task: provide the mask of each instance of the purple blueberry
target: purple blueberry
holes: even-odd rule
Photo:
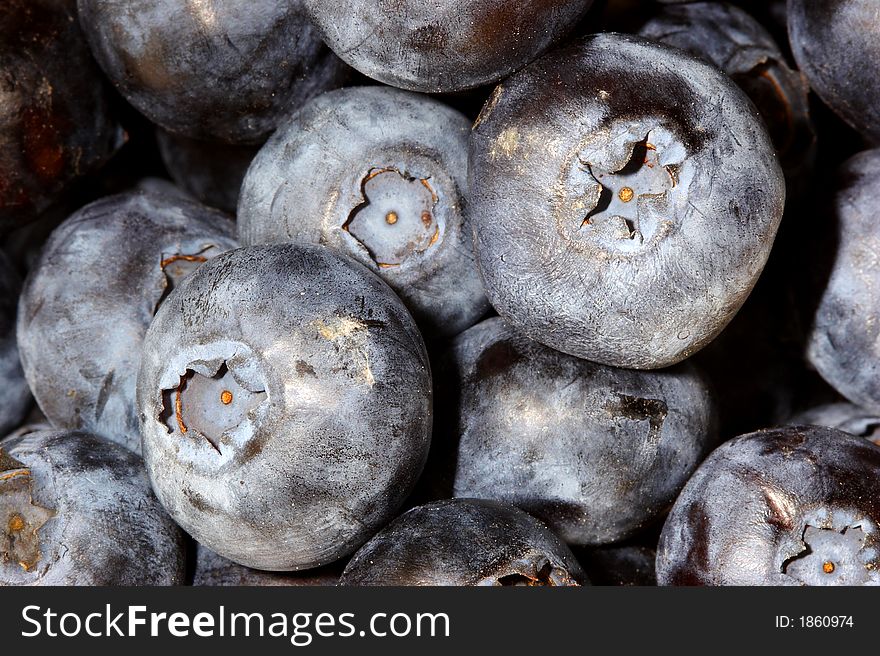
[[[826,218],[836,228],[836,248],[833,266],[815,312],[807,348],[808,360],[829,384],[850,401],[872,412],[880,412],[880,360],[876,348],[880,333],[880,262],[877,257],[880,246],[880,228],[877,221],[877,207],[880,202],[880,148],[858,154],[843,164],[833,199],[832,214]]]
[[[120,446],[87,433],[72,431],[41,431],[8,438],[0,442],[0,585],[152,585],[171,585],[184,583],[186,559],[184,536],[163,510],[152,491],[141,459]]]
[[[28,276],[20,299],[17,336],[24,372],[39,406],[55,427],[88,430],[140,452],[140,439],[135,402],[135,385],[142,341],[155,312],[167,295],[186,275],[210,258],[237,245],[233,237],[234,225],[224,214],[184,199],[147,193],[128,193],[104,198],[77,211],[52,233],[37,263]]]
[[[665,522],[657,553],[657,573],[659,585],[880,585],[880,448],[865,440],[830,428],[795,426],[756,432],[736,438],[722,445],[703,463],[685,487]]]
[[[575,586],[589,583],[580,565],[566,545],[539,521],[512,506],[486,500],[456,499],[432,503],[412,509],[395,520],[358,551],[342,573],[341,586]]]
[[[830,108],[871,142],[880,145],[880,87],[876,82],[876,71],[880,69],[880,8],[875,0],[789,0],[787,13],[790,44],[797,64],[807,77],[813,89]]]
[[[566,34],[589,9],[593,0],[558,0],[512,3],[507,0],[446,0],[430,3],[411,0],[304,0],[307,10],[329,45],[342,59],[365,75],[390,85],[414,91],[429,92],[458,91],[497,82],[539,55]]]
[[[152,121],[170,131],[191,138],[238,143],[259,143],[274,129],[282,116],[318,93],[338,86],[345,76],[343,64],[327,49],[303,12],[302,0],[201,0],[192,3],[173,0],[78,0],[80,20],[98,63],[124,97]]]

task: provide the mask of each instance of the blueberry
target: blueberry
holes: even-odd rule
[[[677,500],[663,528],[657,554],[657,576],[660,585],[880,585],[880,529],[880,449],[866,440],[831,429],[801,426],[761,431],[742,436],[722,445],[700,466]]]
[[[258,143],[272,131],[283,115],[317,93],[336,86],[344,79],[344,66],[330,53],[304,15],[301,0],[202,0],[193,3],[176,0],[78,0],[80,20],[96,59],[123,96],[152,121],[177,134],[194,138],[239,143]]]
[[[51,204],[70,183],[106,161],[121,144],[123,133],[111,114],[105,88],[76,20],[76,10],[70,0],[4,0],[0,5],[0,71],[3,81],[0,87],[0,233],[34,218]]]
[[[790,419],[788,423],[799,425],[813,425],[833,428],[857,436],[862,437],[880,447],[880,417],[853,404],[843,402],[820,405],[799,413]]]
[[[236,212],[241,185],[248,167],[258,151],[258,147],[249,145],[233,145],[196,140],[177,136],[158,128],[156,135],[163,162],[174,181],[184,190],[192,196],[205,204],[232,214]]]
[[[745,91],[756,105],[767,125],[784,170],[791,180],[808,173],[815,149],[815,136],[809,116],[808,94],[809,86],[801,74],[789,68],[784,56],[770,34],[750,15],[733,5],[723,2],[695,2],[664,7],[640,28],[639,35],[685,50],[719,67]]]
[[[341,568],[337,565],[329,565],[323,568],[296,574],[290,573],[267,572],[246,568],[220,556],[198,544],[197,557],[193,581],[194,586],[334,586],[338,584]]]
[[[467,141],[471,124],[463,115],[431,99],[389,88],[365,87],[329,92],[312,101],[277,131],[256,157],[244,180],[238,214],[239,237],[244,245],[289,241],[326,245],[360,261],[382,277],[397,292],[429,335],[454,335],[471,326],[485,314],[489,307],[473,258],[470,222],[463,198],[467,183]]]
[[[498,86],[476,123],[471,142],[469,210],[475,225],[475,249],[489,298],[499,314],[534,339],[557,350],[605,364],[633,368],[656,368],[671,365],[698,351],[724,328],[749,294],[765,264],[781,218],[785,197],[784,180],[767,132],[744,92],[714,67],[679,50],[616,33],[588,37],[542,58]]]
[[[451,352],[456,372],[450,384],[458,387],[459,404],[444,414],[458,417],[451,446],[455,451],[454,496],[494,499],[516,505],[544,522],[569,544],[586,545],[604,544],[626,538],[662,516],[704,456],[715,444],[715,419],[709,393],[701,376],[690,365],[660,372],[644,372],[610,368],[556,352],[514,332],[501,318],[492,318],[458,336]]]
[[[15,333],[15,317],[21,282],[6,256],[0,253],[0,436],[17,426],[24,418],[33,401],[21,366]]]
[[[208,258],[238,245],[233,239],[234,224],[222,213],[182,199],[143,193],[127,193],[102,199],[76,212],[51,234],[34,269],[28,274],[20,300],[17,332],[24,372],[38,404],[55,427],[90,430],[139,452],[140,440],[135,399],[135,384],[142,340],[158,305],[182,278]]]
[[[588,580],[570,550],[539,521],[512,506],[484,500],[458,499],[437,502],[414,508],[394,521],[357,552],[343,572],[340,585],[551,586],[568,586],[588,584]]]
[[[153,493],[140,458],[122,447],[87,433],[63,431],[43,431],[7,439],[0,443],[0,585],[170,585],[183,583],[186,563],[184,536],[163,510]]]
[[[880,361],[876,352],[876,345],[880,331],[877,319],[880,308],[880,264],[876,261],[880,234],[876,219],[876,209],[880,199],[880,148],[858,154],[842,165],[833,204],[833,214],[826,219],[836,225],[838,243],[833,268],[814,315],[807,351],[808,358],[825,380],[847,399],[875,413],[880,412],[880,379],[877,374]]]
[[[321,247],[286,245],[245,247],[216,257],[184,281],[162,304],[146,335],[137,388],[145,461],[158,497],[174,519],[201,544],[236,563],[259,569],[286,571],[317,567],[352,553],[394,515],[420,476],[430,442],[432,393],[430,371],[424,344],[409,313],[386,284],[361,265]]]
[[[875,143],[880,143],[880,88],[874,81],[874,74],[880,67],[880,19],[876,0],[788,0],[788,25],[791,48],[798,65],[808,78],[812,88],[830,108],[865,137]]]
[[[560,0],[520,3],[512,3],[507,0],[449,0],[439,3],[427,3],[417,0],[304,0],[307,10],[330,47],[345,61],[365,75],[390,85],[414,91],[431,92],[458,91],[496,82],[535,58],[567,33],[591,6],[593,0]]]

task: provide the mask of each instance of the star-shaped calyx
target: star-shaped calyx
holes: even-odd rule
[[[619,167],[604,166],[596,161],[609,157],[593,157],[596,153],[585,152],[578,156],[580,171],[586,174],[587,200],[584,204],[590,209],[581,219],[580,230],[610,241],[642,243],[650,239],[663,221],[667,221],[670,214],[670,195],[678,186],[679,165],[668,162],[670,152],[663,153],[663,144],[655,144],[653,133],[649,134],[639,142],[625,142],[621,147],[611,144],[605,147],[610,150],[619,147],[630,148],[629,156],[624,165]]]

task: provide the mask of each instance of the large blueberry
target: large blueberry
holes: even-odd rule
[[[31,394],[24,376],[20,361],[15,332],[15,320],[21,284],[20,279],[5,255],[0,252],[0,436],[17,426],[24,418],[32,402]]]
[[[382,277],[400,296],[428,334],[454,335],[476,323],[489,308],[473,258],[470,219],[464,200],[467,182],[467,146],[470,123],[462,114],[436,101],[407,92],[381,87],[361,87],[329,92],[312,101],[277,131],[256,157],[244,180],[238,213],[239,237],[244,245],[288,241],[326,245],[360,261]]]
[[[423,92],[445,92],[462,90],[496,82],[535,58],[568,32],[590,7],[592,0],[546,0],[512,3],[507,0],[444,0],[428,3],[417,0],[304,0],[307,9],[329,45],[346,62],[367,76],[396,87]]]
[[[421,474],[430,441],[432,396],[430,371],[424,344],[409,313],[387,285],[361,265],[325,248],[285,244],[242,248],[216,257],[193,273],[163,302],[146,336],[137,387],[145,462],[160,500],[175,520],[204,546],[240,564],[260,569],[286,571],[316,567],[350,554],[393,517]]]
[[[4,0],[0,5],[0,233],[35,217],[53,202],[68,184],[104,162],[122,143],[122,131],[111,115],[105,88],[78,24],[75,0]]]
[[[835,224],[837,235],[836,255],[831,273],[814,316],[808,346],[808,358],[825,380],[847,399],[873,412],[880,412],[880,357],[877,352],[877,344],[880,339],[880,227],[877,221],[877,208],[880,201],[880,148],[858,154],[843,164],[833,200],[833,214],[827,218]]]
[[[456,499],[437,502],[417,507],[402,515],[359,550],[347,565],[340,581],[341,585],[476,586],[570,586],[588,583],[583,570],[566,545],[539,521],[513,506],[485,500]]]
[[[303,12],[302,0],[200,0],[192,3],[175,0],[78,0],[80,20],[96,59],[119,91],[150,120],[173,132],[190,137],[234,143],[257,143],[274,129],[280,117],[314,95],[341,83],[344,66],[325,46]]]
[[[660,585],[880,585],[880,448],[865,440],[833,429],[800,426],[761,431],[736,438],[719,447],[697,470],[676,502],[664,526],[657,553],[657,576]]]
[[[785,199],[784,179],[766,129],[746,95],[718,69],[679,50],[626,35],[606,34],[588,37],[540,59],[498,86],[475,125],[471,141],[469,208],[475,227],[475,249],[490,301],[503,317],[534,339],[560,351],[613,366],[655,368],[673,364],[696,352],[724,328],[749,294],[765,264],[780,221]]]
[[[789,67],[782,52],[764,27],[743,10],[724,2],[697,2],[690,4],[677,4],[664,7],[640,28],[639,35],[685,50],[714,64],[730,76],[752,99],[767,125],[785,172],[792,180],[808,172],[815,145],[815,136],[809,116],[808,93],[809,87],[804,77]]]
[[[184,583],[186,558],[184,535],[164,511],[154,495],[140,458],[120,446],[87,433],[60,431],[42,431],[5,439],[0,445],[0,585],[170,585]]]
[[[237,245],[233,237],[234,225],[223,213],[183,199],[146,193],[127,193],[102,199],[76,212],[52,233],[37,263],[27,277],[20,299],[17,336],[24,372],[38,404],[55,427],[90,430],[139,452],[140,440],[135,402],[135,384],[143,337],[158,306],[179,281],[206,260]]]
[[[791,47],[799,68],[805,73],[813,89],[831,109],[872,142],[880,144],[880,86],[876,81],[876,71],[880,69],[880,5],[874,0],[788,0],[788,27]]]
[[[661,372],[640,372],[603,366],[554,351],[514,332],[501,318],[492,318],[472,328],[456,338],[451,354],[456,374],[448,382],[457,388],[458,406],[445,413],[458,419],[448,448],[455,451],[454,495],[460,497],[495,499],[516,505],[543,521],[568,543],[582,545],[603,544],[623,539],[656,520],[670,505],[704,456],[715,444],[715,417],[706,383],[690,365]]]

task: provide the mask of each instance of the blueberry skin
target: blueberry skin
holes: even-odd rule
[[[0,6],[0,74],[4,81],[0,91],[0,234],[33,219],[59,197],[71,182],[103,164],[122,143],[123,132],[110,111],[105,87],[78,24],[74,0],[5,0]]]
[[[880,361],[876,353],[876,344],[880,336],[877,320],[880,315],[880,295],[876,286],[880,283],[880,267],[877,263],[877,250],[880,246],[880,233],[876,220],[877,205],[880,200],[880,148],[857,154],[842,165],[832,209],[836,226],[838,242],[833,268],[814,315],[807,346],[807,359],[828,383],[847,399],[875,413],[880,413]]]
[[[638,30],[641,36],[685,50],[717,66],[732,78],[749,96],[765,120],[784,169],[790,180],[808,173],[815,154],[815,135],[809,115],[808,84],[802,74],[789,68],[784,56],[770,34],[757,20],[736,6],[723,2],[697,2],[663,7]]]
[[[269,572],[250,569],[237,564],[216,554],[203,546],[198,545],[196,565],[193,580],[193,586],[334,586],[338,584],[342,568],[337,565],[330,565],[326,567],[297,574]]]
[[[681,493],[666,521],[659,542],[656,565],[659,585],[880,585],[880,448],[863,439],[823,427],[802,426],[764,430],[739,437],[722,445],[702,464]]]
[[[673,365],[698,351],[722,330],[745,300],[765,265],[782,215],[785,196],[784,179],[763,123],[744,93],[716,68],[679,50],[632,37],[611,33],[591,36],[542,58],[498,86],[475,125],[470,146],[470,211],[475,227],[475,250],[488,295],[497,312],[530,337],[554,349],[612,366],[648,369]]]
[[[15,319],[21,281],[6,256],[0,253],[0,435],[16,428],[26,415],[32,403],[32,397],[21,366],[15,333]]]
[[[203,203],[234,215],[236,211],[242,182],[249,167],[260,147],[254,145],[233,145],[196,140],[171,134],[161,129],[157,129],[156,136],[162,160],[172,178],[180,188]]]
[[[152,585],[175,585],[184,583],[186,560],[184,535],[163,510],[152,491],[141,459],[120,446],[87,433],[72,431],[44,431],[7,439],[0,444],[0,585]]]
[[[315,568],[350,554],[392,518],[420,476],[430,443],[432,395],[430,370],[424,344],[410,315],[388,286],[361,265],[322,247],[287,245],[245,247],[216,257],[189,277],[162,304],[146,335],[137,389],[144,457],[156,493],[173,518],[201,544],[236,563],[258,569],[286,571]]]
[[[385,87],[361,87],[329,92],[311,101],[276,132],[255,158],[243,183],[238,213],[239,238],[243,245],[284,242],[323,244],[359,261],[381,276],[401,297],[427,335],[454,335],[476,323],[490,309],[473,259],[470,217],[463,198],[467,189],[467,153],[470,122],[460,113],[429,98]]]
[[[132,192],[104,198],[77,211],[51,234],[34,269],[28,274],[19,303],[17,338],[25,376],[42,411],[55,427],[91,431],[140,453],[140,437],[135,400],[135,386],[143,338],[156,310],[172,286],[203,260],[235,247],[234,224],[226,215],[183,198]]]
[[[789,0],[787,13],[790,44],[797,64],[809,80],[812,88],[830,108],[872,143],[880,144],[880,91],[872,76],[880,67],[880,8],[874,0]]]
[[[347,63],[367,76],[389,85],[419,92],[453,92],[497,82],[539,55],[565,35],[589,9],[593,0],[544,0],[513,4],[505,0],[445,0],[429,3],[412,0],[303,0],[307,10],[329,46]]]
[[[270,133],[285,114],[318,93],[337,86],[344,80],[345,67],[326,47],[304,14],[301,0],[202,0],[198,3],[173,0],[78,0],[80,20],[96,59],[115,86],[136,109],[167,130],[192,138],[237,143],[259,143]]]
[[[705,382],[695,369],[687,365],[663,372],[643,372],[606,367],[551,350],[517,333],[500,318],[489,318],[456,338],[450,354],[457,374],[449,384],[460,386],[458,407],[444,414],[457,416],[458,423],[449,448],[455,449],[454,496],[493,499],[510,503],[540,519],[569,544],[600,545],[624,539],[655,521],[669,506],[716,440],[714,408]]]
[[[349,562],[341,576],[340,586],[573,586],[590,584],[582,568],[566,545],[538,520],[511,506],[486,500],[455,499],[431,503],[412,509],[395,520],[358,551]]]
[[[832,428],[863,438],[880,447],[880,417],[854,404],[844,402],[821,405],[799,413],[790,419],[788,423],[794,425],[814,425]]]

